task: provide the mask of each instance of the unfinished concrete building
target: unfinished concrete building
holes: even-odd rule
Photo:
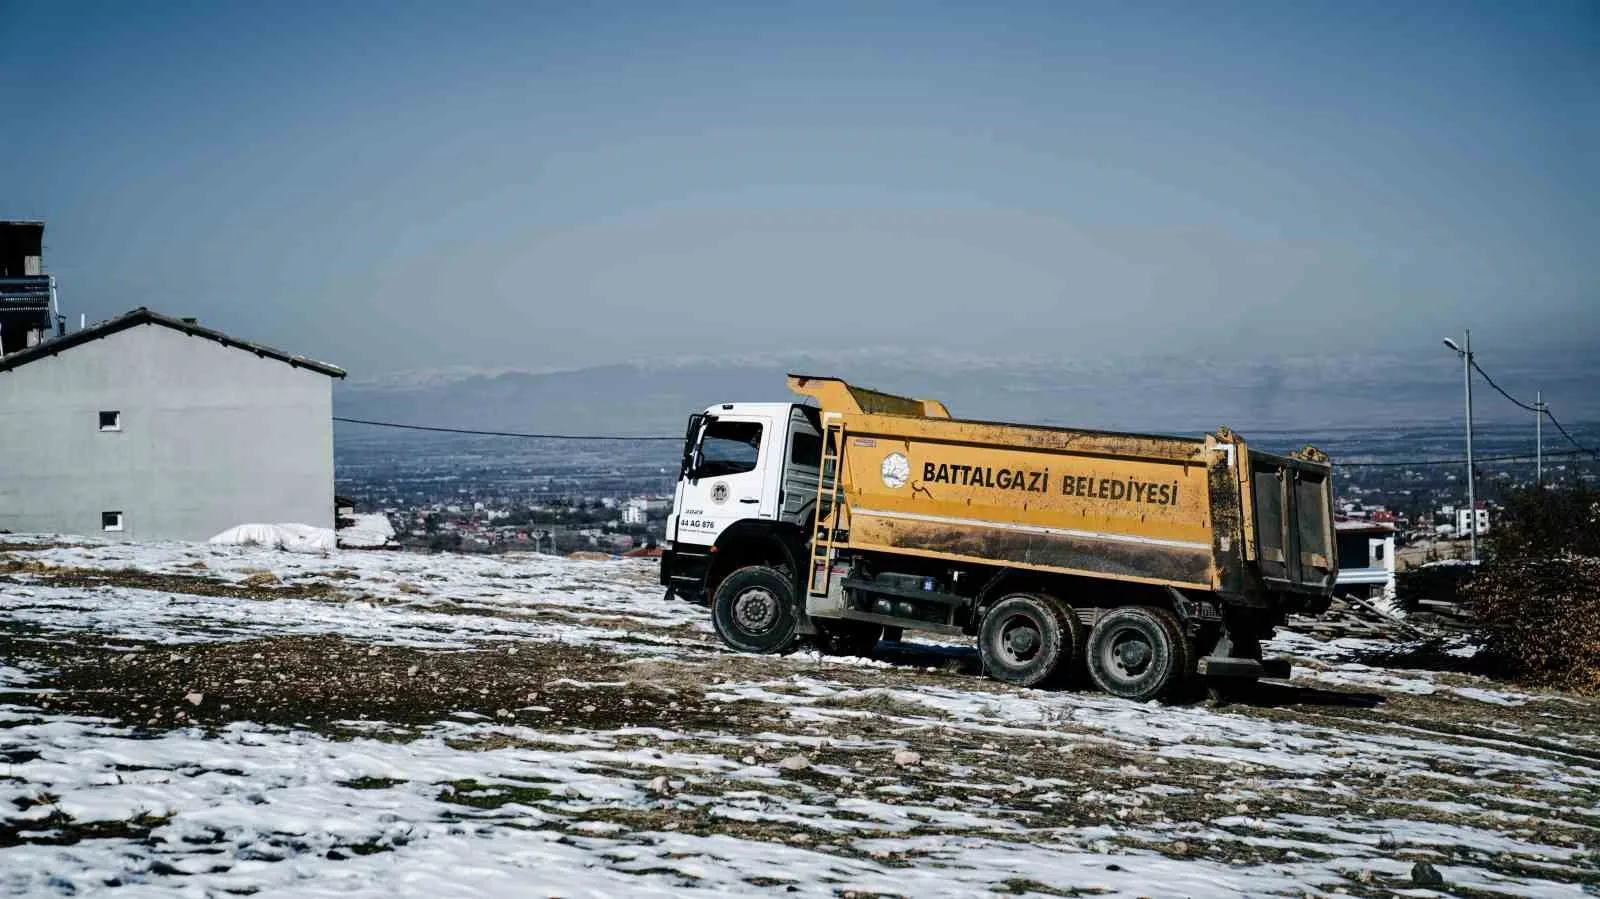
[[[0,221],[0,356],[8,355],[38,344],[50,336],[61,333],[63,323],[56,308],[53,278],[43,271],[43,243],[44,223],[37,221]]]

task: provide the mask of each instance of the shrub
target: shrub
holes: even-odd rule
[[[1600,491],[1580,485],[1566,488],[1527,488],[1511,491],[1503,499],[1503,507],[1485,538],[1487,555],[1493,559],[1553,558],[1565,553],[1581,556],[1600,557]]]
[[[1487,539],[1489,562],[1481,567],[1462,593],[1470,601],[1484,647],[1482,659],[1500,673],[1537,683],[1587,691],[1600,691],[1600,492],[1581,486],[1561,489],[1535,488],[1515,491],[1506,496],[1503,510]]]
[[[1600,692],[1600,558],[1567,555],[1548,559],[1522,558],[1498,559],[1484,566],[1467,589],[1483,642],[1482,659],[1500,673],[1531,682],[1587,692]]]

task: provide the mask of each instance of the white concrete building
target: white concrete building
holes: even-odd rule
[[[18,532],[93,534],[142,539],[204,540],[242,523],[299,523],[332,529],[335,517],[332,436],[332,379],[344,377],[344,370],[139,308],[124,316],[0,357],[0,528]]]
[[[1389,524],[1351,520],[1335,522],[1338,559],[1336,590],[1339,594],[1353,595],[1365,599],[1394,600],[1396,590],[1395,553],[1395,528]]]
[[[1471,533],[1473,525],[1472,513],[1476,512],[1476,533],[1480,536],[1488,533],[1490,525],[1489,512],[1484,503],[1478,503],[1476,509],[1461,508],[1455,509],[1456,521],[1456,533],[1465,536]]]
[[[625,525],[637,526],[645,524],[647,520],[647,504],[642,500],[635,499],[629,501],[622,511],[621,522]]]

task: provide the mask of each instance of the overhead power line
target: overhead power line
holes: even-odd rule
[[[1335,468],[1400,467],[1422,467],[1466,464],[1467,459],[1438,459],[1436,460],[1420,460],[1373,462],[1334,462]],[[1490,457],[1477,457],[1472,461],[1475,467],[1482,463],[1514,461],[1529,462],[1536,460],[1534,455],[1507,455]],[[1546,458],[1574,457],[1582,454],[1577,450],[1544,453]]]
[[[1549,409],[1547,404],[1529,404],[1516,398],[1499,386],[1478,364],[1475,359],[1470,359],[1471,367],[1496,391],[1512,403],[1525,410],[1541,414],[1550,420],[1562,435],[1578,450],[1600,460],[1600,451],[1581,444],[1564,428]]]
[[[1600,453],[1593,449],[1582,445],[1575,439],[1572,436],[1550,412],[1546,409],[1544,412],[1545,416],[1554,424],[1560,433],[1579,450],[1600,461]]]
[[[1477,363],[1475,359],[1471,359],[1471,366],[1491,387],[1512,403],[1528,411],[1539,413],[1545,411],[1538,406],[1526,403],[1514,397],[1498,385]]]
[[[420,431],[471,435],[535,439],[579,441],[681,441],[683,436],[625,435],[588,435],[533,433],[482,430],[408,424],[334,416],[332,420],[339,422],[389,428]]]
[[[334,416],[332,420],[336,422],[414,431],[481,436],[570,441],[676,442],[683,440],[682,436],[644,435],[587,435],[498,431],[421,425]],[[1368,462],[1335,462],[1336,467],[1347,468],[1405,467],[1424,467],[1467,464],[1465,459],[1433,459],[1423,460]],[[1595,455],[1595,451],[1578,444],[1552,416],[1552,423],[1577,446],[1577,450],[1545,453],[1547,457],[1556,458],[1576,456],[1582,454]],[[1533,455],[1506,455],[1474,459],[1475,464],[1493,462],[1533,461]]]

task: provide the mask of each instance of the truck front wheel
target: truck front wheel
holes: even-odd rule
[[[782,573],[767,566],[749,566],[735,571],[723,580],[716,590],[712,605],[713,626],[725,644],[738,651],[767,654],[791,652],[797,644],[797,619],[790,579]]]
[[[984,666],[990,676],[1009,683],[1031,687],[1065,679],[1070,672],[1080,643],[1077,618],[1070,608],[1050,597],[1031,594],[1015,594],[1003,598],[985,614],[980,630],[978,644]]]
[[[1140,702],[1167,696],[1188,676],[1193,654],[1178,620],[1168,610],[1151,606],[1131,606],[1112,610],[1098,620],[1090,633],[1086,650],[1088,668],[1093,681],[1106,693]]]

